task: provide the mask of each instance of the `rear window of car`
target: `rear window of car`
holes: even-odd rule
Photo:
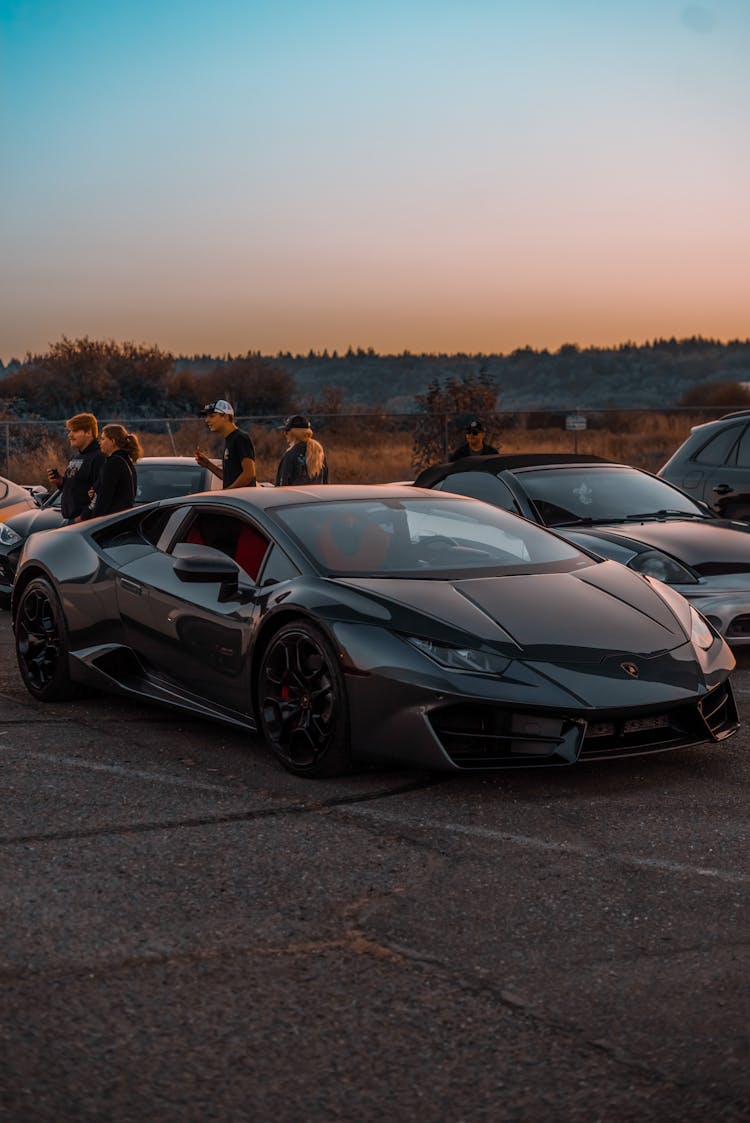
[[[743,427],[739,425],[727,426],[727,427],[712,437],[694,456],[695,462],[710,465],[721,465],[725,463]]]
[[[204,490],[205,486],[203,469],[198,465],[146,465],[136,465],[137,480],[136,502],[145,503],[185,495]]]

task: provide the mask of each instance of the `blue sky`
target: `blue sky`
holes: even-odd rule
[[[698,333],[726,338],[750,336],[750,192],[750,5],[747,1],[573,0],[569,3],[468,0],[213,2],[0,2],[0,124],[3,154],[0,292],[0,359],[41,350],[62,335],[151,342],[180,353],[323,349],[508,351],[517,346],[602,343]]]

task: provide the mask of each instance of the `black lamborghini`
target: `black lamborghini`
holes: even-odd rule
[[[454,770],[566,764],[722,741],[738,728],[729,677],[735,661],[721,636],[687,601],[666,585],[585,551],[527,520],[473,499],[402,486],[331,486],[224,491],[186,496],[30,537],[25,546],[14,587],[12,608],[18,663],[29,692],[40,701],[66,700],[88,686],[161,703],[261,734],[286,769],[305,776],[337,775],[361,763],[390,761],[409,766]]]

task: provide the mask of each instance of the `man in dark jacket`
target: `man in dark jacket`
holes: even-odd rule
[[[451,453],[449,460],[454,461],[470,456],[479,455],[494,455],[498,453],[498,449],[485,443],[486,431],[483,423],[479,419],[475,418],[467,424],[465,431],[466,441]]]
[[[47,474],[51,488],[61,490],[61,513],[68,522],[78,521],[90,502],[90,489],[94,488],[106,460],[98,441],[98,421],[92,413],[81,413],[73,416],[65,423],[71,448],[71,457],[63,475],[55,468],[49,468]]]

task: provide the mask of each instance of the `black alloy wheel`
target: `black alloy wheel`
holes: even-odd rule
[[[284,767],[295,774],[312,777],[326,777],[344,774],[352,768],[348,729],[348,705],[343,677],[327,638],[314,625],[300,621],[285,625],[272,638],[262,658],[258,691],[261,726],[267,742]]]
[[[64,617],[57,594],[49,581],[43,578],[34,578],[22,593],[15,621],[16,652],[19,669],[26,686],[34,697],[43,702],[61,701],[74,697],[79,691],[69,675],[69,652]]]

